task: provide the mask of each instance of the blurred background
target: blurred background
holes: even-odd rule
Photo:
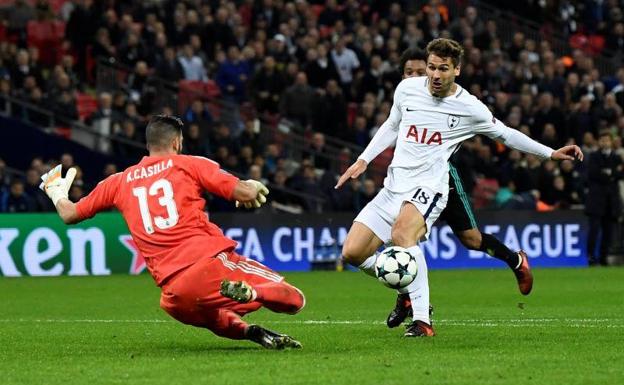
[[[454,38],[463,44],[466,53],[458,83],[490,107],[497,118],[552,148],[576,142],[585,152],[586,162],[543,162],[480,136],[464,143],[454,160],[478,213],[496,209],[498,217],[514,218],[511,210],[534,212],[573,210],[583,232],[587,223],[612,224],[613,237],[612,254],[621,254],[621,196],[624,119],[624,1],[484,1],[357,1],[203,0],[184,1],[0,0],[0,213],[54,211],[45,194],[38,190],[39,176],[58,163],[81,170],[69,194],[75,202],[88,193],[98,181],[136,162],[144,155],[144,128],[152,113],[178,114],[185,122],[185,154],[208,156],[239,177],[259,179],[271,188],[270,205],[262,210],[272,213],[309,214],[347,213],[352,217],[373,198],[381,186],[393,151],[389,148],[371,164],[365,176],[335,191],[336,177],[354,161],[388,115],[395,86],[400,82],[399,56],[408,47],[422,47],[436,37]],[[234,212],[233,204],[207,194],[207,210],[212,213]],[[594,202],[611,202],[596,209]]]

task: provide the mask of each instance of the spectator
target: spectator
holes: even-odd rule
[[[110,153],[111,150],[109,137],[114,133],[113,127],[122,120],[122,116],[117,111],[113,110],[113,104],[112,95],[106,91],[99,94],[98,103],[98,108],[87,120],[87,121],[95,131],[101,135],[97,137],[97,141],[95,147],[97,150],[105,153]]]
[[[15,62],[10,72],[10,77],[12,82],[14,86],[18,89],[24,86],[25,79],[28,77],[33,77],[35,81],[35,85],[42,83],[42,75],[36,71],[36,69],[31,65],[30,56],[27,50],[23,49],[18,51]]]
[[[176,82],[181,79],[185,78],[185,74],[184,70],[180,61],[176,59],[176,55],[174,47],[166,47],[164,50],[164,54],[162,59],[157,62],[156,67],[155,75],[167,81]]]
[[[9,34],[17,36],[20,42],[24,43],[27,37],[26,30],[27,23],[35,18],[36,14],[35,9],[30,6],[25,0],[15,0],[14,4],[8,8],[6,16],[7,16],[6,22],[8,31]]]
[[[607,265],[607,257],[612,241],[614,224],[621,214],[622,206],[620,199],[619,186],[618,182],[623,176],[623,168],[622,159],[613,151],[611,134],[607,131],[601,131],[598,142],[599,150],[590,154],[587,160],[588,176],[588,188],[587,199],[585,203],[585,212],[589,219],[588,247],[587,252],[590,265]]]
[[[102,27],[97,30],[95,40],[92,49],[91,53],[94,59],[102,58],[105,60],[109,60],[115,57],[116,53],[116,48],[111,39],[109,29]],[[95,74],[91,74],[92,76]]]
[[[241,147],[249,146],[255,155],[261,152],[260,124],[259,120],[252,120],[250,119],[245,122],[245,128],[239,137],[238,141]]]
[[[280,96],[280,94],[284,87],[284,80],[282,74],[276,67],[275,59],[271,56],[267,56],[264,60],[262,67],[257,71],[252,80],[253,97],[256,107],[260,113],[266,112],[273,114],[277,113]]]
[[[327,82],[331,79],[337,80],[339,76],[335,66],[334,61],[329,58],[325,44],[321,44],[317,47],[308,49],[306,56],[306,61],[303,66],[303,69],[308,77],[310,85],[316,88],[321,88],[326,86]]]
[[[200,99],[195,99],[188,108],[183,117],[185,122],[188,124],[191,123],[197,124],[200,132],[200,136],[203,140],[207,142],[208,138],[209,132],[213,123],[213,119],[205,103]]]
[[[311,139],[310,144],[303,156],[305,159],[309,159],[312,165],[316,168],[322,170],[328,170],[330,166],[330,159],[327,153],[325,138],[324,134],[318,132],[313,134]]]
[[[31,198],[25,192],[25,186],[23,180],[16,178],[10,182],[10,190],[3,195],[0,204],[0,211],[10,213],[30,212],[35,210],[35,204]]]
[[[118,169],[116,164],[112,163],[107,163],[103,171],[103,179],[104,179],[118,172]]]
[[[225,147],[228,151],[228,153],[236,153],[238,149],[236,143],[231,136],[229,126],[222,122],[219,122],[215,124],[214,132],[210,138],[210,142],[212,153],[218,153],[218,149],[221,147]]]
[[[312,123],[312,127],[315,132],[319,132],[344,139],[348,139],[347,114],[347,103],[336,80],[328,80],[325,90],[318,90],[311,108],[313,109]]]
[[[540,95],[536,113],[535,114],[534,123],[531,129],[531,134],[535,137],[541,137],[544,130],[544,126],[548,123],[552,123],[556,127],[564,128],[564,117],[562,113],[558,108],[554,106],[554,101],[553,96],[550,92],[546,92]]]
[[[38,187],[41,182],[40,176],[43,175],[34,168],[29,168],[26,173],[26,182],[24,189],[25,194],[31,198],[32,202],[32,211],[43,212],[54,212],[55,208],[51,201],[43,191]]]
[[[307,75],[303,72],[299,72],[296,77],[295,84],[286,89],[282,96],[280,103],[280,110],[283,116],[290,120],[301,127],[306,127],[310,124],[311,112],[310,105],[314,97],[314,90],[307,84]]]
[[[300,183],[296,184],[298,190],[308,196],[304,200],[303,205],[306,212],[318,212],[320,207],[320,203],[317,198],[323,198],[323,195],[319,185],[315,169],[312,165],[307,164],[302,166],[300,170]]]
[[[185,44],[183,48],[183,53],[178,59],[183,69],[184,73],[184,77],[186,80],[197,81],[204,81],[208,80],[205,67],[203,62],[201,58],[194,52],[193,47],[189,44]]]
[[[303,212],[302,204],[300,199],[288,193],[287,180],[288,180],[286,172],[284,170],[278,169],[275,173],[273,179],[273,183],[271,186],[271,192],[268,199],[271,201],[271,206],[275,209],[282,211],[299,214]]]
[[[248,174],[249,178],[252,179],[259,181],[266,185],[268,184],[268,180],[262,176],[262,168],[259,166],[254,164],[249,167]]]
[[[347,47],[345,38],[341,36],[336,43],[335,47],[331,52],[331,56],[339,75],[340,83],[344,94],[349,101],[351,98],[351,85],[353,81],[353,71],[361,66],[357,56],[354,51]]]
[[[141,146],[141,139],[137,131],[133,120],[128,119],[121,122],[121,130],[112,136],[113,142],[113,154],[126,160],[134,161],[138,159],[143,151],[140,150]]]
[[[228,47],[227,56],[227,60],[220,65],[215,79],[221,90],[221,92],[225,99],[239,104],[245,100],[245,85],[250,75],[249,63],[242,60],[240,50],[235,46]]]
[[[197,123],[191,123],[188,127],[187,131],[184,138],[183,145],[183,153],[190,155],[205,156],[209,155],[209,147],[206,142],[206,138],[202,138],[199,126]]]

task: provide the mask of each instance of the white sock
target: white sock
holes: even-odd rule
[[[417,275],[414,281],[404,288],[399,290],[400,293],[409,293],[413,314],[413,320],[419,320],[431,324],[429,313],[429,296],[428,271],[425,259],[424,254],[418,245],[415,245],[407,249],[415,258],[418,270]]]
[[[375,277],[376,276],[375,271],[375,264],[377,256],[377,254],[374,254],[366,259],[363,263],[358,266],[360,270],[367,274],[368,275]]]

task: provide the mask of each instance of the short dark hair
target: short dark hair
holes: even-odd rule
[[[146,128],[146,143],[149,148],[155,147],[158,148],[166,148],[174,138],[181,135],[184,124],[178,117],[166,115],[155,115],[150,120]]]
[[[437,38],[428,43],[426,48],[427,54],[427,58],[432,54],[433,54],[441,58],[450,58],[452,63],[456,67],[460,65],[464,54],[464,51],[461,45],[456,41],[451,39],[443,38]]]
[[[427,55],[425,51],[417,47],[412,48],[408,48],[401,54],[400,61],[400,72],[402,73],[404,72],[407,61],[414,60],[418,60],[426,62],[427,60]]]
[[[600,138],[606,136],[607,136],[611,139],[613,139],[613,137],[612,132],[608,129],[602,129],[599,131],[598,138]]]

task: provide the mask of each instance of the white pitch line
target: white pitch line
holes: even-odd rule
[[[548,327],[597,328],[624,328],[624,319],[575,319],[567,318],[563,319],[547,318],[529,318],[525,319],[483,319],[479,320],[473,319],[447,319],[435,320],[436,325],[451,326],[469,326],[489,328],[506,327],[543,326]],[[21,319],[0,319],[0,323],[102,323],[107,324],[126,323],[130,324],[135,323],[149,323],[153,324],[174,323],[177,321],[161,319],[147,319],[141,320],[121,319]],[[276,320],[265,322],[271,324],[302,325],[385,325],[384,321],[354,320]]]

